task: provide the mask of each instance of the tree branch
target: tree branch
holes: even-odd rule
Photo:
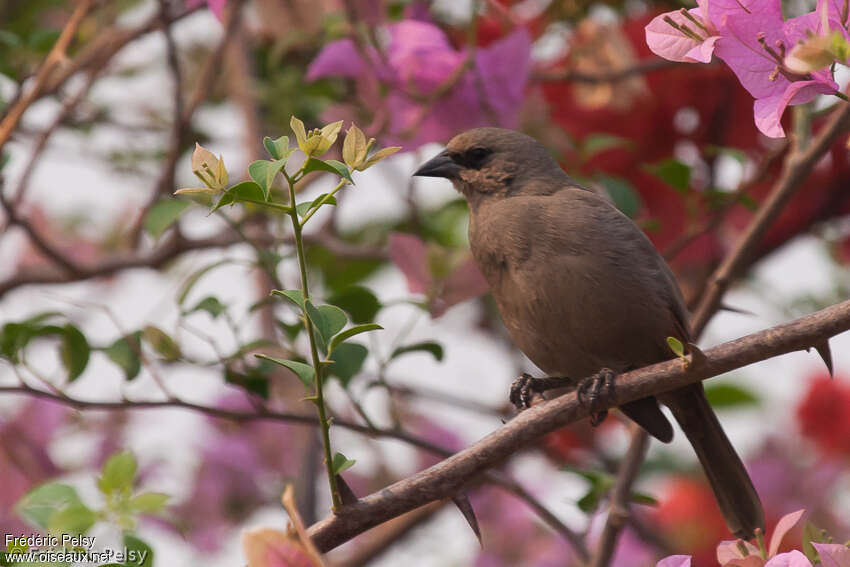
[[[466,449],[423,471],[364,498],[311,527],[309,532],[320,550],[327,551],[385,521],[433,501],[451,497],[471,480],[546,434],[589,415],[587,408],[581,407],[573,392],[525,410],[503,427]],[[705,351],[706,359],[700,364],[687,367],[678,359],[667,361],[619,375],[616,390],[610,401],[611,407],[694,383],[769,358],[810,347],[850,328],[850,301],[846,301],[804,317],[728,342]]]

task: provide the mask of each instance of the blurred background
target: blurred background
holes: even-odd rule
[[[691,306],[779,176],[789,143],[759,135],[752,118],[753,99],[722,64],[684,65],[658,59],[646,46],[643,27],[660,12],[680,7],[633,0],[416,1],[343,0],[0,1],[0,111],[6,116],[31,96],[2,150],[0,227],[0,533],[38,532],[18,501],[41,483],[56,481],[72,486],[90,509],[104,505],[95,479],[109,456],[128,449],[138,461],[137,486],[170,496],[164,510],[138,517],[131,532],[154,551],[154,565],[244,565],[239,535],[247,528],[286,526],[280,493],[294,482],[300,514],[309,525],[330,510],[317,431],[312,426],[266,421],[228,422],[203,408],[257,409],[313,415],[294,376],[251,356],[255,351],[305,353],[306,343],[292,312],[267,300],[270,288],[298,286],[298,272],[287,224],[248,204],[212,215],[195,201],[171,196],[177,188],[195,186],[190,160],[195,141],[224,158],[232,183],[247,178],[247,164],[264,156],[262,137],[288,135],[291,114],[313,127],[337,120],[354,121],[381,146],[400,145],[404,150],[363,173],[312,221],[305,238],[314,294],[345,309],[355,323],[377,322],[385,329],[353,340],[363,345],[328,384],[331,414],[363,425],[394,429],[452,451],[468,446],[512,417],[507,387],[522,371],[538,372],[511,343],[467,251],[465,205],[448,182],[409,176],[457,132],[484,124],[520,129],[543,142],[572,176],[606,194],[642,227],[671,264]],[[732,440],[744,458],[765,506],[769,533],[781,515],[805,508],[808,530],[826,529],[842,542],[850,536],[850,336],[832,339],[836,376],[832,381],[816,353],[789,354],[710,380],[705,388]],[[850,296],[850,161],[842,138],[819,163],[764,239],[745,276],[723,300],[739,310],[715,315],[699,343],[705,348],[828,306]],[[329,555],[337,565],[572,565],[574,550],[523,499],[496,486],[482,485],[469,491],[482,531],[483,550],[457,508],[441,504],[404,516],[353,541]],[[675,552],[695,555],[695,565],[715,565],[715,544],[730,537],[688,443],[678,434],[671,446],[653,443],[636,485],[635,515],[620,539],[613,565],[640,567]],[[594,542],[602,527],[604,500],[629,441],[627,425],[614,413],[597,429],[583,422],[550,435],[506,464],[505,471],[566,525]],[[366,495],[438,461],[441,457],[402,440],[379,439],[334,426],[333,445],[357,462],[344,476],[356,495]],[[129,528],[100,517],[87,531],[108,544]],[[133,409],[133,401],[170,399],[194,403],[201,408]],[[318,173],[301,190],[307,198],[329,191],[336,181]],[[817,100],[810,107],[815,129],[831,103]],[[70,21],[76,22],[66,50],[54,48]],[[785,9],[804,14],[814,6],[791,1]],[[804,537],[802,522],[786,541],[792,547]],[[115,404],[105,410],[73,402]]]

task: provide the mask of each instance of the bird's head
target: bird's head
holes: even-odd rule
[[[546,148],[534,139],[517,131],[488,127],[469,130],[454,137],[448,144],[445,150],[421,166],[413,175],[428,177],[442,177],[450,180],[456,188],[473,204],[488,196],[499,196],[506,197],[516,193],[524,192],[522,188],[540,184],[530,182],[544,179],[550,175],[561,181],[565,175]]]

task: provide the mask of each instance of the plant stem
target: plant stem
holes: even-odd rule
[[[306,331],[309,339],[312,361],[315,373],[315,403],[317,408],[324,452],[324,457],[332,500],[332,509],[335,513],[341,505],[341,500],[334,471],[329,431],[330,425],[327,415],[323,390],[323,380],[324,368],[320,363],[312,322],[304,309],[303,311]],[[287,175],[290,197],[290,209],[289,214],[292,220],[297,255],[301,279],[301,284],[304,301],[309,300],[309,290],[305,255],[302,234],[303,223],[299,221],[295,205],[295,190],[294,183]]]
[[[309,220],[316,211],[338,192],[341,188],[347,184],[347,182],[345,179],[341,179],[334,189],[329,193],[325,195],[319,203],[317,203],[315,207],[307,213],[301,221],[300,224],[303,227],[305,223]]]

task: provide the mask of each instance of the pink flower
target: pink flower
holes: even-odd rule
[[[807,103],[820,94],[836,94],[838,86],[828,68],[806,73],[793,72],[785,63],[786,54],[799,42],[812,35],[824,35],[839,29],[847,36],[846,27],[838,0],[819,0],[818,11],[784,21],[779,0],[702,0],[697,9],[676,11],[658,16],[646,27],[647,45],[657,54],[673,61],[708,62],[714,53],[727,64],[754,98],[754,115],[756,126],[768,137],[783,137],[785,133],[781,125],[781,118],[787,106]]]
[[[654,18],[645,28],[647,45],[656,54],[666,59],[674,61],[707,63],[711,61],[715,44],[720,37],[708,15],[708,0],[699,0],[697,8],[687,10],[683,9],[662,14]]]
[[[839,544],[828,544],[811,542],[813,546],[816,550],[821,560],[822,567],[850,567],[850,547]]]
[[[467,52],[453,48],[443,31],[432,23],[407,19],[388,26],[389,41],[380,54],[370,47],[360,51],[350,39],[332,42],[324,47],[308,69],[307,80],[333,76],[357,79],[361,98],[369,98],[371,108],[382,108],[389,127],[382,143],[402,146],[408,151],[432,141],[445,141],[457,132],[477,126],[489,125],[515,127],[530,71],[531,41],[526,29],[521,28],[485,48],[478,49],[470,63]],[[377,90],[375,82],[389,88],[385,101],[375,100]],[[427,100],[448,85],[452,86],[430,105]]]

